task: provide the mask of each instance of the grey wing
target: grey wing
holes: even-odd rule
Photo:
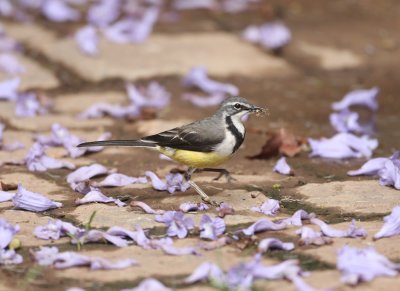
[[[185,126],[176,128],[162,132],[158,134],[145,137],[140,140],[142,141],[156,144],[163,147],[170,147],[175,149],[179,149],[192,151],[209,152],[213,151],[215,147],[223,141],[224,137],[224,132],[223,128],[219,128],[216,123],[211,120],[208,119],[192,123]]]

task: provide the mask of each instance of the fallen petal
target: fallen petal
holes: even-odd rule
[[[395,206],[392,210],[391,214],[384,217],[384,224],[379,231],[375,234],[373,238],[376,239],[387,237],[395,236],[400,234],[400,206]]]
[[[165,210],[163,210],[159,209],[155,210],[145,203],[140,201],[133,201],[129,204],[133,207],[139,207],[144,210],[147,214],[158,214],[156,215],[164,214],[165,212]]]
[[[285,250],[289,251],[294,249],[294,244],[290,242],[286,243],[281,241],[281,240],[274,238],[267,238],[260,241],[258,247],[258,252],[262,253],[266,252],[270,249],[278,249]]]
[[[264,218],[259,220],[247,228],[243,229],[242,231],[246,236],[250,236],[256,234],[254,233],[270,230],[281,230],[286,228],[287,227],[287,223],[283,222],[275,223],[269,220],[269,219]]]
[[[278,212],[280,207],[279,202],[278,200],[272,199],[268,199],[259,207],[253,207],[252,206],[251,211],[258,212],[262,213],[266,215],[275,216]]]
[[[123,202],[118,199],[106,196],[97,189],[93,188],[91,191],[86,194],[83,198],[79,198],[75,200],[75,204],[79,205],[96,202],[101,203],[115,203],[117,206],[122,207],[127,205]]]
[[[22,209],[35,212],[40,212],[55,208],[59,208],[63,206],[63,203],[53,201],[49,199],[41,194],[28,191],[19,184],[17,192],[12,200],[15,208]]]
[[[284,175],[293,175],[293,172],[290,166],[287,164],[286,159],[285,157],[281,157],[277,162],[273,169],[273,171]]]
[[[113,173],[109,175],[102,181],[100,182],[94,182],[91,184],[95,187],[120,187],[138,183],[143,184],[147,183],[147,181],[146,177],[141,177],[135,178],[137,177],[131,177],[123,174],[117,173]]]
[[[336,102],[332,104],[332,108],[337,111],[342,110],[349,109],[350,107],[355,105],[367,107],[371,110],[376,111],[378,108],[377,98],[379,94],[379,87],[372,87],[374,88],[363,90],[355,90],[350,92],[346,94],[340,102]]]
[[[321,220],[316,218],[311,218],[310,221],[311,223],[319,226],[321,230],[321,231],[324,235],[332,238],[343,237],[365,237],[367,236],[367,232],[362,228],[358,228],[355,226],[355,222],[354,218],[350,224],[349,229],[345,231],[341,230],[338,230],[331,227]]]

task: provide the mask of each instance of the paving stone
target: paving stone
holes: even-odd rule
[[[60,84],[58,80],[51,71],[48,70],[36,62],[26,57],[22,56],[18,56],[17,58],[25,68],[25,72],[18,75],[21,79],[20,90],[26,90],[34,88],[47,89],[56,87]],[[0,81],[11,77],[6,75],[2,72],[0,72]]]
[[[17,224],[20,226],[20,230],[15,237],[19,239],[22,243],[22,247],[31,247],[45,245],[56,245],[66,243],[69,241],[69,238],[62,238],[56,241],[48,240],[44,240],[36,238],[33,234],[34,229],[38,226],[47,224],[50,218],[50,217],[39,214],[26,211],[16,210],[7,210],[2,212],[1,218],[5,219],[10,223],[14,225]]]
[[[103,39],[100,43],[100,58],[90,58],[79,52],[73,38],[58,39],[50,32],[36,26],[27,26],[12,24],[6,25],[7,31],[11,36],[40,50],[53,60],[61,62],[70,67],[86,78],[96,81],[106,78],[121,77],[128,79],[147,78],[157,76],[176,74],[185,74],[191,67],[204,64],[212,75],[224,76],[236,74],[255,76],[261,73],[271,76],[285,76],[291,74],[294,70],[283,60],[263,53],[253,45],[243,41],[236,35],[224,32],[189,33],[170,35],[153,33],[146,43],[138,45],[123,45],[111,43]]]
[[[318,184],[312,183],[297,188],[297,192],[305,197],[306,202],[311,203],[319,207],[338,207],[341,211],[353,213],[367,214],[376,213],[387,213],[391,211],[394,206],[399,204],[400,200],[400,193],[399,191],[389,187],[380,186],[377,180],[366,180],[362,181],[356,181],[334,182]]]
[[[324,69],[329,70],[335,70],[349,68],[353,68],[362,65],[362,61],[360,56],[351,51],[347,49],[339,49],[332,47],[327,47],[313,44],[305,42],[302,42],[297,45],[301,51],[306,54],[319,59],[320,66]]]

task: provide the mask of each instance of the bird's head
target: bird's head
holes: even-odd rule
[[[241,119],[244,115],[251,113],[262,114],[267,112],[267,110],[263,108],[257,106],[250,103],[247,99],[238,96],[236,97],[232,97],[228,98],[222,103],[220,107],[219,112],[223,113],[226,116],[230,116],[233,118]]]

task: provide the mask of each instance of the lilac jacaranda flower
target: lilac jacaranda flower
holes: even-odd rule
[[[270,220],[266,218],[264,218],[257,221],[251,225],[247,228],[243,229],[242,231],[246,236],[250,236],[256,234],[254,233],[270,230],[281,230],[286,228],[288,225],[284,222],[275,223]]]
[[[273,171],[284,175],[292,175],[293,173],[293,172],[290,166],[288,165],[285,157],[281,157],[277,162],[273,169]]]
[[[223,218],[227,215],[232,215],[236,212],[235,211],[231,205],[225,202],[222,202],[216,209],[218,212],[218,216],[222,218]]]
[[[384,224],[378,232],[374,235],[373,239],[378,239],[386,237],[396,236],[400,234],[400,206],[395,206],[392,210],[391,214],[384,217]]]
[[[16,100],[15,112],[16,116],[21,117],[33,117],[33,116],[46,114],[48,112],[48,108],[47,107],[42,105],[37,98],[37,96],[33,93],[23,93],[19,94]]]
[[[83,198],[79,198],[75,200],[75,204],[80,205],[84,204],[97,202],[98,203],[114,203],[118,206],[121,207],[126,206],[126,203],[114,198],[105,196],[104,194],[99,191],[99,189],[93,188],[91,191],[86,194]]]
[[[0,15],[2,16],[6,16],[10,17],[13,16],[14,12],[14,7],[11,1],[5,0],[0,2]]]
[[[281,241],[281,240],[274,238],[268,238],[261,240],[258,245],[258,252],[264,253],[265,252],[266,252],[270,249],[278,249],[285,250],[289,251],[294,249],[294,244],[290,242],[286,243]]]
[[[64,236],[71,235],[73,236],[79,233],[85,231],[76,227],[73,224],[57,219],[58,220],[50,219],[46,225],[38,226],[34,229],[33,234],[38,238],[46,240],[52,239],[53,240],[57,240]]]
[[[310,155],[312,157],[320,156],[319,157],[336,159],[357,158],[365,157],[369,158],[378,145],[378,141],[376,139],[372,139],[367,136],[358,137],[352,134],[348,133],[340,133],[328,139],[327,138],[323,138],[319,140],[309,138],[308,140],[312,151]]]
[[[353,112],[346,109],[339,112],[335,112],[330,115],[330,122],[337,132],[351,132],[365,134],[370,134],[374,132],[375,124],[374,126],[374,121],[372,118],[367,124],[361,124],[359,121],[359,115],[357,112]]]
[[[392,186],[396,189],[400,190],[400,151],[396,151],[384,164],[383,167],[379,170],[378,174],[380,178],[379,183],[384,186]]]
[[[147,204],[143,202],[139,201],[133,201],[129,204],[133,207],[139,207],[144,210],[147,214],[164,214],[165,212],[165,210],[158,209],[156,210],[151,207]]]
[[[218,93],[212,93],[208,96],[202,96],[190,93],[186,93],[182,95],[183,100],[189,101],[192,104],[196,106],[201,108],[205,107],[216,106],[220,104],[226,99],[227,95],[224,93],[216,92]]]
[[[172,289],[168,288],[156,279],[152,278],[148,278],[143,280],[139,283],[139,285],[133,288],[127,289],[123,289],[120,291],[172,291]]]
[[[115,0],[111,1],[107,0],[101,0],[96,3],[92,4],[87,14],[87,19],[89,23],[98,27],[104,27],[115,21],[119,17],[120,13],[121,5],[121,0]]]
[[[336,102],[332,104],[332,109],[338,111],[348,109],[354,105],[366,107],[375,112],[378,108],[377,98],[379,94],[379,88],[374,87],[370,89],[358,90],[352,91],[346,94],[340,102]]]
[[[354,218],[350,224],[349,229],[345,231],[343,230],[334,229],[327,224],[321,220],[316,218],[311,218],[310,221],[311,223],[319,226],[321,230],[321,231],[324,235],[332,238],[343,237],[365,237],[367,236],[367,232],[362,228],[358,228],[355,226],[355,222]]]
[[[303,227],[297,230],[296,229],[296,234],[300,235],[299,245],[309,245],[313,244],[314,245],[318,245],[318,246],[332,243],[332,240],[328,238],[324,237],[323,238],[322,232],[318,232],[313,230],[312,228],[305,226],[303,226]]]
[[[175,256],[190,255],[200,255],[198,248],[199,247],[183,247],[179,248],[172,245],[163,245],[159,248],[166,254]]]
[[[235,86],[231,84],[222,83],[217,81],[212,80],[207,76],[207,72],[205,67],[199,66],[191,69],[188,73],[183,80],[183,85],[187,87],[196,87],[207,93],[211,94],[220,93],[224,93],[235,96],[239,94],[239,89]]]
[[[215,240],[221,235],[225,232],[226,226],[224,220],[221,218],[217,217],[213,219],[211,218],[207,215],[203,215],[201,219],[200,226],[200,237],[204,239]]]
[[[126,18],[119,21],[105,28],[104,33],[107,39],[113,42],[118,43],[141,43],[145,41],[149,36],[152,31],[155,24],[157,20],[159,12],[159,8],[153,6],[145,10],[142,17],[134,19],[135,18]]]
[[[12,79],[8,79],[0,81],[0,100],[16,100],[18,95],[18,89],[20,85],[20,81],[21,82],[19,78],[14,78]]]
[[[275,216],[278,212],[280,207],[279,202],[278,200],[272,199],[268,199],[259,207],[253,207],[252,206],[251,211],[258,212],[262,213],[266,215]]]
[[[185,278],[184,282],[190,284],[200,281],[206,280],[209,279],[212,281],[221,281],[224,275],[223,271],[219,268],[216,264],[208,262],[203,262],[205,263],[200,264],[192,273],[189,277]]]
[[[150,249],[154,247],[153,246],[151,241],[146,235],[143,230],[140,226],[136,226],[136,230],[134,231],[128,230],[124,228],[116,226],[114,226],[107,230],[107,234],[124,238],[129,238],[134,241],[137,245],[142,247],[146,249]]]
[[[131,83],[126,83],[126,88],[128,97],[131,102],[140,108],[148,108],[146,107],[152,108],[161,109],[165,107],[170,103],[171,95],[165,88],[165,87],[154,81],[150,82],[146,88],[138,88]]]
[[[151,179],[152,185],[154,189],[161,191],[167,191],[172,194],[173,193],[177,191],[184,192],[190,187],[189,183],[185,180],[182,174],[178,173],[171,173],[166,175],[166,180],[165,182],[161,180],[160,179],[154,172],[150,171],[145,171],[145,175]]]
[[[99,40],[98,33],[95,27],[88,25],[78,30],[75,34],[75,40],[81,52],[89,56],[96,56],[98,53],[98,46]]]
[[[224,0],[222,3],[222,5],[221,10],[228,13],[238,13],[243,12],[248,9],[249,4],[251,3],[255,3],[258,1],[256,0]]]
[[[299,210],[297,210],[291,217],[281,220],[288,225],[302,226],[302,220],[310,220],[310,219],[315,217],[315,214],[313,213],[308,213],[302,209]]]
[[[272,23],[267,23],[260,26],[250,26],[245,29],[242,34],[242,37],[246,40],[253,43],[257,43],[269,49],[276,50],[281,48],[287,45],[291,40],[291,32],[283,23],[279,22],[270,22]]]
[[[40,212],[55,208],[59,208],[63,206],[63,203],[53,201],[46,197],[41,194],[28,191],[19,184],[17,192],[12,200],[15,208],[18,209],[22,209],[35,212]]]
[[[202,9],[206,9],[215,10],[218,6],[218,2],[215,1],[217,0],[174,0],[172,4],[172,7],[177,10],[183,10]]]
[[[132,184],[143,184],[147,183],[147,181],[146,177],[131,177],[123,174],[117,173],[113,173],[109,175],[102,181],[100,182],[94,182],[91,184],[95,187],[117,187],[126,186]]]
[[[13,196],[14,198],[15,193],[8,192],[4,191],[0,191],[0,202],[4,202],[12,200]]]
[[[125,259],[114,262],[112,262],[103,258],[85,256],[72,251],[60,253],[56,247],[41,247],[40,251],[32,252],[32,254],[38,264],[44,266],[53,265],[57,269],[65,269],[73,267],[88,266],[93,270],[101,270],[122,269],[137,265],[137,261],[130,259]]]
[[[24,73],[25,72],[25,68],[18,60],[14,55],[3,53],[4,54],[0,54],[0,71],[4,72],[8,75],[13,76]]]
[[[36,171],[43,172],[49,169],[61,169],[59,168],[75,169],[75,165],[70,162],[55,159],[46,155],[44,147],[40,144],[36,142],[32,146],[29,150],[27,156],[26,154],[25,160],[27,167],[29,171]]]
[[[179,208],[181,211],[187,213],[185,212],[200,211],[208,210],[209,208],[206,204],[199,202],[201,203],[196,203],[187,202],[180,204]]]
[[[0,150],[7,151],[14,151],[25,147],[24,146],[22,143],[18,142],[11,144],[4,144],[3,141],[3,134],[5,126],[4,124],[0,123]]]
[[[0,249],[0,265],[12,265],[21,264],[23,261],[23,257],[15,252],[15,250],[10,250]]]
[[[107,174],[113,172],[113,170],[109,170],[105,167],[103,165],[97,164],[93,164],[89,166],[84,166],[79,168],[73,172],[69,174],[68,175],[66,179],[67,181],[70,185],[72,189],[75,189],[79,182],[82,182],[96,176],[101,175]]]
[[[364,175],[371,176],[378,175],[379,171],[383,168],[385,163],[390,159],[388,158],[375,158],[368,161],[364,164],[363,164],[361,168],[356,170],[348,171],[347,175],[352,176]]]
[[[359,283],[372,281],[375,277],[379,277],[383,276],[388,277],[395,277],[400,269],[400,264],[396,264],[392,262],[384,256],[376,251],[373,247],[369,247],[362,249],[354,248],[347,245],[337,251],[337,267],[342,273],[341,281],[346,284],[355,285]]]
[[[19,232],[20,228],[18,224],[14,226],[9,223],[5,220],[4,219],[0,219],[0,250],[4,249],[9,245],[13,238],[15,234]]]
[[[167,235],[172,237],[176,236],[181,239],[186,237],[188,235],[188,231],[194,228],[194,223],[192,219],[190,218],[185,217],[183,212],[175,211],[168,211],[164,213],[165,214],[155,216],[155,220],[158,222],[164,223],[168,226]]]
[[[91,106],[83,112],[79,114],[78,118],[86,119],[101,118],[99,117],[110,116],[116,118],[137,118],[140,114],[140,108],[134,104],[126,106],[106,103],[96,103]]]
[[[76,244],[78,243],[83,244],[91,242],[104,242],[106,241],[118,247],[127,247],[128,245],[128,241],[119,236],[111,234],[110,233],[98,230],[93,229],[85,232],[80,232],[75,235],[74,236],[71,241],[71,243]]]
[[[80,15],[79,11],[78,11],[70,6],[69,6],[67,2],[62,0],[45,0],[41,6],[41,10],[44,16],[50,20],[56,22],[61,22],[74,21],[79,20],[80,16]]]

